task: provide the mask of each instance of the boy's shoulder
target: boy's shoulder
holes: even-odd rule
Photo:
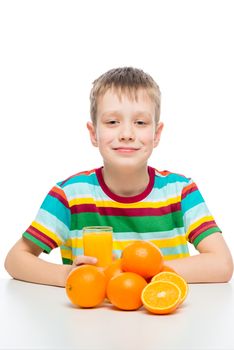
[[[95,168],[90,170],[81,171],[72,175],[68,177],[64,180],[58,182],[57,185],[62,188],[72,184],[84,182],[82,183],[94,183],[97,181],[96,178],[96,170]]]
[[[185,183],[183,184],[191,183],[192,181],[191,177],[188,177],[180,173],[170,171],[166,170],[159,170],[155,168],[153,168],[155,172],[155,176],[157,177],[157,180],[162,182],[163,183]]]

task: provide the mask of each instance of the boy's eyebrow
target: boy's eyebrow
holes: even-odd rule
[[[145,115],[151,117],[151,114],[147,111],[143,111],[145,110],[141,111],[138,111],[134,113],[134,116]]]
[[[120,115],[122,114],[118,111],[112,110],[114,111],[103,112],[105,113],[101,114],[101,117],[109,116],[110,115],[114,115],[112,114],[116,115]]]
[[[120,111],[114,110],[112,111],[105,112],[100,116],[103,117],[112,115],[116,115],[120,116],[123,115]],[[147,111],[136,111],[133,115],[137,117],[138,116],[146,115],[147,116],[151,117],[151,114]]]

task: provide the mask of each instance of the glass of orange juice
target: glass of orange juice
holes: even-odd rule
[[[108,226],[91,226],[83,228],[83,239],[84,255],[95,257],[98,259],[97,266],[104,267],[108,266],[112,261],[113,238],[112,237],[113,231],[112,227]]]

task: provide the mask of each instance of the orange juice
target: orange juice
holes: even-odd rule
[[[98,259],[97,266],[105,267],[109,265],[112,261],[112,247],[113,243],[112,234],[112,227],[104,226],[92,226],[88,227],[83,227],[83,237],[84,255],[95,257]]]

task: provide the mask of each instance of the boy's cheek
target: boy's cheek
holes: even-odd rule
[[[99,145],[101,144],[106,145],[112,142],[113,138],[113,137],[112,133],[107,131],[108,132],[97,133],[97,141]]]

